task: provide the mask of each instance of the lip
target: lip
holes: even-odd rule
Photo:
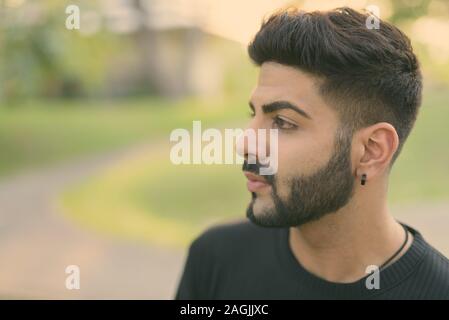
[[[248,180],[247,183],[247,187],[250,192],[255,192],[260,191],[265,188],[270,187],[270,186],[266,181],[266,180],[259,176],[248,172],[244,172],[244,174]]]

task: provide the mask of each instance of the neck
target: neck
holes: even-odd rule
[[[336,212],[327,215],[320,219],[298,227],[290,228],[289,242],[294,255],[304,268],[316,275],[331,282],[347,283],[356,281],[367,275],[366,268],[371,265],[380,266],[392,256],[401,246],[405,239],[405,233],[402,226],[390,215],[387,206],[386,191],[382,194],[373,194],[374,185],[371,184],[372,191],[366,188],[357,192],[348,204]],[[409,233],[409,241],[401,252],[390,264],[397,260],[408,248],[412,241]]]

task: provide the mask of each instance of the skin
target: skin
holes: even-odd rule
[[[398,250],[404,241],[405,235],[402,227],[391,215],[387,207],[388,175],[391,161],[399,143],[398,136],[394,127],[387,123],[377,123],[354,132],[352,139],[351,154],[351,169],[356,181],[353,195],[348,203],[332,214],[328,214],[318,220],[298,226],[290,227],[290,247],[297,260],[305,269],[319,277],[331,282],[350,283],[365,277],[368,265],[381,265]],[[278,150],[277,192],[281,198],[287,199],[291,188],[285,182],[289,176],[308,175],[312,174],[327,163],[332,155],[336,132],[340,122],[337,111],[325,101],[318,91],[319,79],[298,69],[273,62],[266,62],[261,66],[257,85],[249,99],[253,115],[248,127],[254,129],[279,129]],[[255,192],[257,196],[253,205],[254,215],[262,214],[264,210],[274,206],[269,185]],[[266,113],[262,112],[262,106],[276,101],[288,101],[308,114],[309,118],[288,108]],[[413,240],[409,233],[409,240],[406,246],[392,263],[407,251]],[[360,186],[360,178],[363,173],[367,175],[367,184]],[[269,139],[266,139],[268,153],[270,149]],[[245,157],[248,157],[248,148],[245,144]]]

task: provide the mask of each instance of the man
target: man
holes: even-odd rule
[[[407,37],[391,24],[381,21],[378,29],[368,29],[365,22],[369,16],[346,7],[326,12],[305,12],[286,10],[276,13],[264,22],[248,49],[251,58],[260,68],[258,84],[250,99],[252,118],[249,127],[253,129],[278,129],[278,170],[274,175],[259,175],[260,164],[246,161],[243,168],[252,198],[246,213],[250,221],[215,227],[205,232],[192,243],[176,296],[179,299],[449,299],[449,261],[425,241],[418,231],[395,220],[387,208],[388,178],[390,170],[414,124],[421,101],[422,82],[418,62]],[[250,154],[246,144],[245,159],[257,155]]]

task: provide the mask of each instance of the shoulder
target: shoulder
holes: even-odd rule
[[[449,260],[445,256],[432,246],[426,243],[427,245],[427,251],[423,260],[420,266],[419,278],[420,285],[419,287],[422,291],[424,297],[434,299],[449,299]]]
[[[216,297],[218,292],[223,289],[225,284],[229,282],[231,278],[250,266],[260,261],[261,254],[265,254],[266,247],[272,245],[276,231],[271,229],[263,228],[255,225],[248,221],[238,221],[234,222],[218,225],[209,228],[196,237],[190,245],[186,264],[176,297],[179,299],[210,299]]]
[[[435,276],[441,277],[440,281],[441,280],[445,280],[444,283],[449,287],[449,260],[443,254],[429,244],[429,248],[426,256],[424,260],[424,266]]]

